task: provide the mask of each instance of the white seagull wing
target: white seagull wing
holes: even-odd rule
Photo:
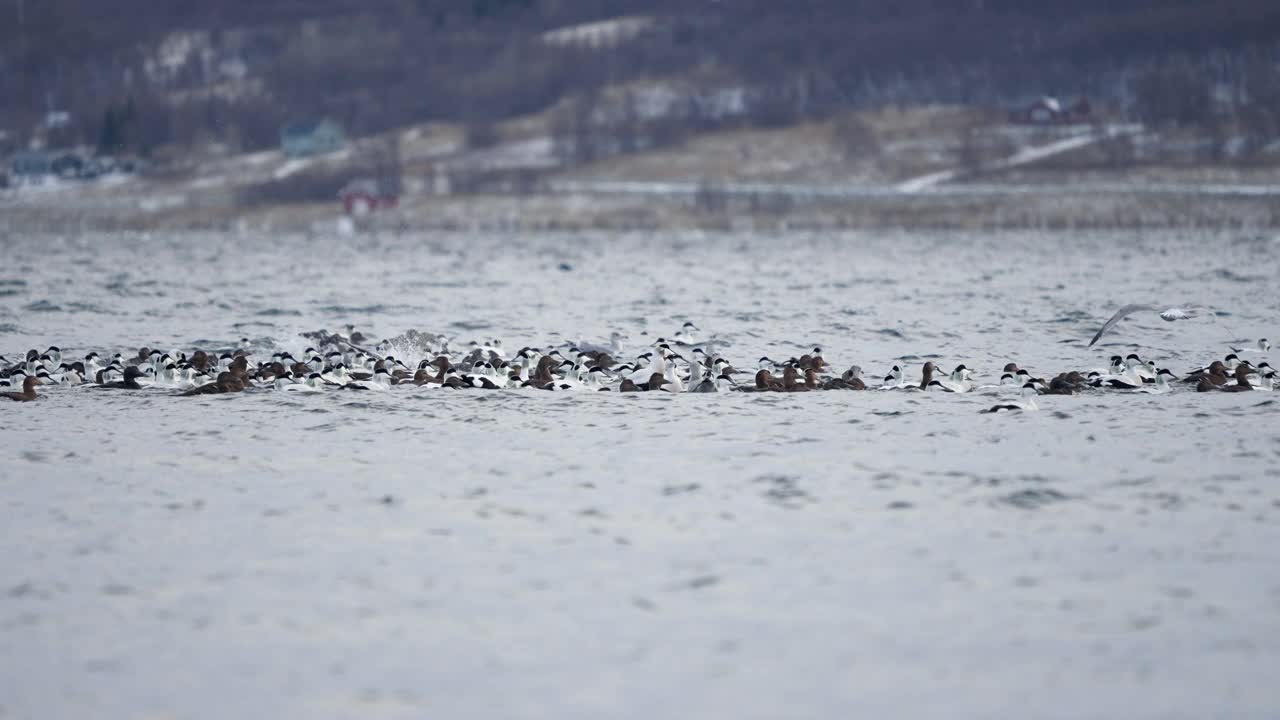
[[[1146,304],[1131,304],[1120,307],[1103,325],[1093,337],[1089,344],[1091,348],[1101,337],[1117,323],[1129,315],[1136,312],[1147,311],[1157,311],[1162,309],[1161,306]]]
[[[1122,307],[1101,327],[1088,345],[1093,345],[1109,330],[1118,322],[1125,317],[1136,312],[1150,311],[1157,312],[1160,318],[1167,322],[1194,318],[1198,316],[1202,310],[1208,310],[1205,306],[1194,304],[1186,304],[1173,306],[1167,305],[1143,304],[1130,304]]]

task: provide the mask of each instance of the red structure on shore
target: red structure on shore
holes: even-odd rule
[[[363,215],[379,210],[395,208],[398,204],[398,195],[386,188],[380,183],[371,179],[358,179],[350,182],[339,191],[339,198],[342,203],[344,210],[348,215]]]

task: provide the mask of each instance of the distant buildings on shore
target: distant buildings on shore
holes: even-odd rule
[[[66,180],[93,180],[106,175],[135,173],[141,165],[140,161],[131,157],[116,157],[96,154],[80,149],[69,149],[51,150],[32,149],[19,151],[10,156],[6,167],[7,175],[6,183],[12,185],[39,185],[51,178]]]
[[[1092,108],[1087,97],[1081,96],[1066,104],[1054,96],[1043,96],[1018,105],[1009,111],[1008,119],[1011,124],[1032,125],[1050,125],[1083,123],[1092,121]]]
[[[338,151],[344,148],[346,142],[345,135],[341,127],[329,118],[320,118],[297,121],[284,126],[280,129],[281,150],[286,157],[293,159],[306,158]]]
[[[369,178],[359,178],[349,182],[339,191],[338,196],[346,215],[360,217],[376,211],[396,208],[400,199],[393,185],[385,180]]]

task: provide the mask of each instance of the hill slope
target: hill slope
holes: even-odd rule
[[[832,0],[695,2],[686,0],[401,0],[397,2],[211,0],[197,4],[146,0],[19,0],[0,9],[0,125],[21,141],[49,108],[71,110],[74,121],[65,140],[96,142],[105,110],[133,102],[132,142],[142,147],[216,140],[242,150],[269,146],[280,123],[297,116],[332,114],[358,135],[431,119],[485,123],[541,110],[567,97],[634,80],[677,77],[757,89],[754,125],[783,125],[823,117],[843,108],[899,103],[995,101],[1048,91],[1118,97],[1128,91],[1134,74],[1175,63],[1204,68],[1220,77],[1249,64],[1273,67],[1280,33],[1280,4],[1269,0],[1168,0],[1155,5],[1137,0],[1081,0],[1067,4],[990,0]],[[640,34],[606,47],[543,42],[548,30],[619,16],[642,16],[652,20]]]

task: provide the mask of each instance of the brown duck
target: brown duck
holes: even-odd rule
[[[933,372],[937,369],[935,365],[931,362],[926,362],[922,369],[922,378],[921,382],[918,386],[920,390],[925,390],[933,380]]]
[[[184,391],[180,395],[186,397],[201,395],[233,393],[243,391],[245,385],[241,378],[230,371],[224,371],[219,374],[214,382],[203,385]]]
[[[0,395],[13,401],[25,402],[29,401],[33,401],[37,399],[36,386],[43,383],[37,376],[28,376],[24,379],[21,392],[6,392],[0,393]]]
[[[1249,369],[1246,365],[1242,364],[1236,367],[1234,375],[1236,381],[1236,385],[1225,385],[1219,389],[1224,392],[1235,392],[1252,391],[1254,389],[1247,379],[1249,373]]]

